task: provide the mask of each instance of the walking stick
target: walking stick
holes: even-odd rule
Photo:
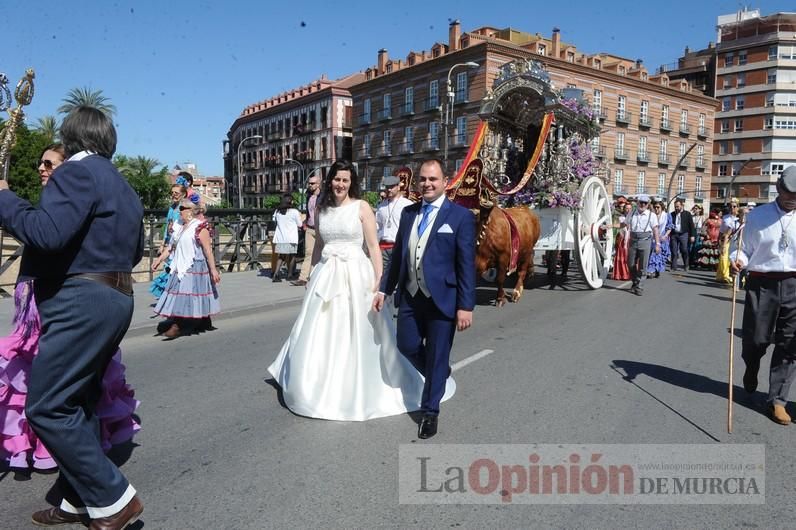
[[[729,349],[728,399],[727,426],[728,433],[732,434],[733,398],[733,393],[734,387],[733,383],[734,377],[734,347],[735,325],[736,300],[738,283],[740,283],[740,270],[733,280],[731,316],[729,330],[730,330]],[[738,247],[737,251],[740,252],[742,245],[743,224],[739,229],[738,238]]]

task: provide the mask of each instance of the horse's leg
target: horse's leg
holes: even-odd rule
[[[497,270],[496,281],[498,289],[497,291],[496,306],[501,308],[505,303],[505,295],[504,284],[507,274],[507,264],[499,259],[497,263]]]
[[[524,289],[524,284],[530,261],[526,252],[525,257],[520,259],[517,270],[517,279],[512,297],[512,302],[518,302],[522,296]]]

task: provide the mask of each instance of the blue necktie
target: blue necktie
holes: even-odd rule
[[[424,231],[427,227],[429,219],[429,216],[434,207],[433,205],[428,203],[424,203],[422,207],[422,217],[418,226],[418,235],[422,236]]]

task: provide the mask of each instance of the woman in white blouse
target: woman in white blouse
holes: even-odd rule
[[[298,246],[299,236],[299,228],[302,223],[301,217],[299,211],[293,207],[293,200],[291,194],[284,194],[279,206],[274,214],[273,219],[276,223],[276,228],[273,240],[275,247],[275,251],[278,255],[276,266],[272,272],[272,282],[281,282],[280,273],[282,263],[286,264],[288,277],[290,276],[294,268]]]

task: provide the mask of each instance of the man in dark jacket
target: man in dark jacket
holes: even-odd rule
[[[674,211],[672,214],[672,222],[674,226],[671,232],[670,238],[671,252],[671,270],[674,271],[677,269],[678,256],[682,256],[684,270],[689,271],[689,254],[690,244],[694,243],[696,235],[696,230],[691,213],[685,210],[681,198],[674,201]]]

